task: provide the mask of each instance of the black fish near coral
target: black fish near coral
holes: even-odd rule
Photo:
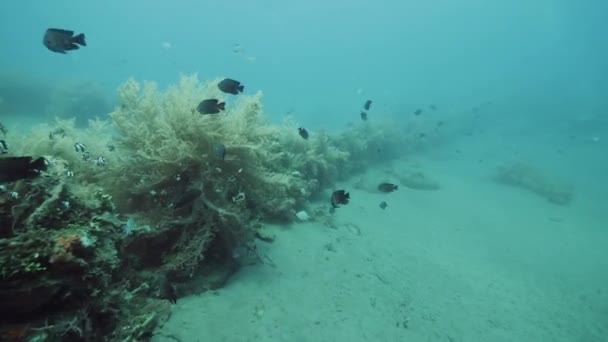
[[[350,194],[344,190],[337,190],[332,193],[330,201],[333,208],[338,208],[340,204],[345,205],[349,203],[350,198]]]
[[[364,105],[364,109],[367,111],[370,110],[372,102],[371,100],[367,100]]]
[[[159,295],[162,299],[166,299],[167,300],[172,304],[176,304],[177,300],[177,295],[175,287],[168,278],[166,275],[161,281],[159,291]]]
[[[73,50],[77,50],[81,46],[86,46],[85,36],[82,32],[74,37],[74,31],[53,28],[49,28],[45,33],[43,40],[43,44],[51,51],[64,54],[68,51]]]
[[[34,160],[32,156],[22,156],[20,157],[14,157],[0,158],[0,182],[10,182],[23,179],[30,179],[39,176],[41,172],[46,170],[48,163],[45,158],[41,157]]]
[[[54,130],[49,133],[49,139],[53,140],[56,136],[60,136],[61,138],[65,137],[65,130],[61,128],[59,128]]]
[[[304,128],[303,127],[299,127],[298,130],[299,135],[305,140],[309,138],[309,134],[307,130]]]
[[[379,191],[389,193],[387,192],[392,192],[396,190],[398,190],[398,186],[394,184],[390,183],[382,183],[377,186]]]
[[[218,87],[222,92],[231,94],[236,95],[243,92],[244,90],[244,85],[243,85],[238,81],[228,78],[227,78],[223,80],[218,84]]]
[[[197,107],[197,111],[201,114],[205,115],[206,114],[215,114],[219,113],[225,109],[225,102],[220,102],[219,100],[215,99],[209,99],[201,101]]]

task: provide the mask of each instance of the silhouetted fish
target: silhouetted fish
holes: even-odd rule
[[[304,139],[308,139],[309,138],[309,134],[307,130],[305,128],[301,127],[299,127],[298,130],[299,135]]]
[[[367,121],[368,117],[368,115],[365,111],[361,111],[360,116],[363,121]]]
[[[82,46],[86,46],[85,35],[81,33],[75,36],[73,31],[53,28],[50,28],[46,30],[43,40],[43,44],[50,50],[54,52],[65,54],[67,51],[79,49],[79,45]]]
[[[387,204],[385,201],[382,201],[379,205],[380,208],[384,210],[385,209],[386,209],[388,205]]]
[[[364,105],[364,109],[367,110],[369,110],[371,106],[372,102],[371,100],[367,100]]]
[[[378,185],[378,190],[382,192],[392,192],[398,189],[398,186],[394,184],[385,182]]]
[[[201,101],[197,107],[197,111],[201,114],[216,114],[225,109],[225,102],[219,102],[219,100],[215,99],[209,99]]]
[[[48,163],[45,158],[41,157],[37,159],[33,160],[33,157],[29,156],[23,156],[21,157],[14,157],[0,158],[0,182],[9,182],[24,179],[34,178],[40,175],[41,171],[45,171]]]
[[[414,113],[414,115],[419,116],[421,113],[422,115],[423,110],[421,109],[417,109]]]
[[[330,201],[333,208],[338,208],[340,203],[341,204],[345,205],[349,203],[350,197],[349,193],[344,190],[337,190],[332,193]]]
[[[228,78],[227,78],[223,80],[218,84],[218,87],[222,92],[236,95],[244,91],[244,85],[243,85],[238,81]]]

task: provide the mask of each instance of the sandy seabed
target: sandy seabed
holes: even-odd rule
[[[580,191],[569,206],[556,206],[531,193],[492,182],[483,172],[475,173],[477,161],[428,159],[418,161],[442,184],[438,191],[418,191],[401,187],[396,193],[384,194],[355,189],[353,182],[340,185],[351,192],[352,202],[336,211],[334,228],[317,222],[267,227],[277,236],[273,244],[260,243],[260,247],[276,266],[260,265],[244,267],[223,289],[181,299],[173,308],[172,316],[157,333],[153,341],[445,341],[605,341],[608,334],[608,259],[604,250],[608,240],[608,213],[602,211],[599,199]],[[373,182],[386,180],[383,170],[372,170],[362,177]],[[378,208],[381,201],[389,203],[386,211]]]

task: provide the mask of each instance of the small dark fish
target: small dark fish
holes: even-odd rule
[[[368,115],[365,111],[361,111],[360,116],[363,121],[367,121],[368,117]]]
[[[387,204],[385,201],[382,201],[379,205],[380,208],[384,210],[385,209],[386,209],[388,205]]]
[[[441,127],[444,123],[443,121],[438,121],[440,122],[437,122],[436,126],[437,128]]]
[[[398,190],[398,186],[394,184],[385,182],[378,185],[378,187],[377,187],[379,191],[389,193],[387,192],[392,192],[396,190]]]
[[[8,146],[5,140],[0,140],[0,154],[7,154],[8,152]]]
[[[112,144],[108,144],[107,147],[110,152],[111,152],[115,151],[116,147],[113,145]]]
[[[425,138],[426,134],[424,133],[419,133],[418,137],[421,138],[419,139]]]
[[[236,95],[243,92],[244,90],[244,85],[243,85],[238,81],[228,78],[227,78],[223,80],[218,84],[218,87],[222,92],[231,94]]]
[[[304,128],[303,127],[299,127],[298,130],[299,135],[305,140],[309,138],[309,134],[307,130]]]
[[[166,299],[172,304],[176,304],[177,300],[177,295],[175,286],[170,281],[167,276],[164,276],[160,284],[159,295],[162,299]]]
[[[340,203],[341,204],[345,205],[349,203],[350,198],[350,194],[344,190],[337,190],[332,193],[330,201],[333,208],[338,208]]]
[[[225,109],[225,102],[219,102],[219,100],[215,99],[209,99],[201,101],[197,107],[197,111],[201,114],[215,114],[219,113]]]
[[[75,36],[73,31],[53,28],[50,28],[46,30],[43,40],[43,44],[50,50],[54,52],[65,54],[67,51],[79,49],[79,45],[82,46],[86,46],[85,35],[81,33]]]
[[[414,115],[418,116],[422,114],[423,110],[421,109],[417,109],[414,113]]]
[[[85,161],[88,161],[90,158],[90,153],[88,151],[81,153],[81,159]]]
[[[221,160],[225,160],[226,150],[225,144],[219,143],[214,146],[214,151],[217,157],[221,159]]]
[[[34,160],[32,156],[23,156],[21,157],[14,157],[0,158],[0,182],[9,182],[24,179],[34,178],[40,175],[41,172],[46,170],[48,163],[45,158],[41,157]]]
[[[432,103],[429,107],[431,110],[436,111],[437,109],[437,107],[433,104]]]
[[[57,128],[49,133],[49,139],[54,139],[56,135],[57,136],[60,136],[61,138],[65,137],[65,130],[61,128]]]
[[[372,102],[371,100],[367,100],[364,105],[364,109],[367,111],[370,110],[370,109]]]

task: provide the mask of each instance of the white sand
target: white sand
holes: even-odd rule
[[[337,210],[335,217],[338,230],[316,223],[301,223],[286,227],[271,227],[278,237],[272,245],[260,243],[260,247],[276,264],[276,269],[264,264],[243,268],[222,290],[180,299],[174,307],[171,319],[160,330],[154,341],[527,341],[608,341],[608,264],[604,250],[608,244],[608,214],[600,211],[606,206],[578,191],[574,202],[568,206],[556,206],[531,193],[497,184],[488,179],[489,169],[472,161],[457,163],[445,161],[424,160],[419,163],[443,185],[439,191],[418,191],[401,188],[396,193],[382,194],[353,189],[352,183],[343,187],[351,191],[352,203]],[[386,178],[381,170],[364,175],[371,183]],[[389,206],[384,212],[377,205],[385,199]]]

